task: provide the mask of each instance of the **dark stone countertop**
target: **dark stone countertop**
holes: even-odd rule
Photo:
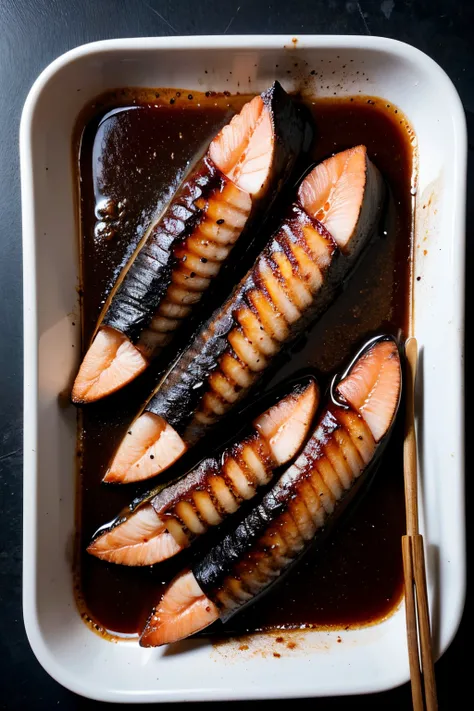
[[[21,237],[18,130],[22,107],[31,84],[45,66],[62,53],[85,42],[108,38],[156,35],[305,33],[344,34],[371,34],[395,38],[414,45],[435,59],[448,73],[460,94],[467,114],[470,137],[467,236],[467,275],[473,263],[474,241],[474,178],[472,146],[474,127],[474,5],[471,0],[362,0],[358,2],[339,0],[269,0],[228,0],[225,4],[209,0],[192,3],[186,0],[0,0],[0,320],[0,371],[1,375],[0,418],[0,706],[6,709],[90,709],[105,705],[82,699],[61,687],[44,672],[30,650],[23,626],[21,606],[22,513],[22,310]],[[467,618],[473,607],[469,595],[463,622],[454,642],[436,666],[440,709],[459,707],[459,699],[469,697],[470,679],[467,673]],[[410,690],[407,686],[375,696],[298,701],[298,708],[337,711],[354,708],[398,710],[411,708]],[[470,313],[468,309],[466,329],[466,362],[471,354]],[[470,372],[466,370],[467,403],[474,386]],[[262,708],[285,707],[289,702],[260,702]],[[466,294],[467,304],[472,297],[474,284],[468,277]],[[471,555],[472,523],[468,522],[468,559]],[[466,434],[473,419],[468,407],[466,413]],[[472,497],[468,475],[468,501]]]

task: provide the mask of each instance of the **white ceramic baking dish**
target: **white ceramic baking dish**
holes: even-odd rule
[[[54,61],[37,79],[25,103],[20,131],[23,215],[25,432],[24,439],[24,551],[23,603],[26,631],[38,660],[55,679],[75,692],[101,700],[121,702],[266,698],[346,694],[377,691],[397,685],[409,679],[403,603],[385,622],[358,631],[298,632],[298,648],[274,659],[270,639],[256,636],[245,654],[238,653],[237,642],[217,647],[204,641],[183,643],[177,650],[141,650],[133,640],[113,643],[96,635],[81,621],[74,599],[71,565],[74,532],[76,412],[58,405],[58,394],[68,387],[77,364],[79,330],[71,325],[78,314],[78,237],[71,135],[79,110],[95,96],[108,89],[123,86],[160,86],[236,91],[240,85],[258,93],[277,77],[288,90],[301,85],[304,61],[324,72],[324,78],[306,88],[320,95],[364,93],[386,97],[405,112],[417,134],[419,159],[415,261],[414,300],[414,327],[422,350],[417,402],[421,473],[422,523],[427,548],[429,592],[437,654],[442,654],[455,634],[462,612],[465,582],[463,462],[463,310],[466,131],[461,101],[446,74],[429,58],[409,45],[376,37],[305,36],[138,38],[98,42],[77,48]]]

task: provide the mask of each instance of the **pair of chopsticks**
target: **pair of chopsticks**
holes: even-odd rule
[[[409,338],[405,344],[406,362],[406,423],[404,443],[404,474],[407,534],[402,537],[402,547],[404,574],[407,634],[413,706],[415,711],[434,711],[438,708],[430,627],[423,539],[418,527],[417,474],[417,458],[414,407],[414,397],[417,360],[417,342],[415,338]]]

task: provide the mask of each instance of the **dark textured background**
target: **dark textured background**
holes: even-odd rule
[[[153,35],[303,33],[383,35],[411,43],[434,58],[448,73],[460,93],[467,114],[470,136],[467,243],[467,304],[472,302],[473,280],[469,277],[473,262],[474,236],[474,182],[472,146],[474,131],[474,0],[362,0],[358,2],[339,0],[228,0],[224,2],[209,0],[0,0],[0,407],[0,707],[7,709],[93,709],[106,706],[80,698],[59,686],[42,669],[31,652],[24,631],[21,608],[22,444],[22,362],[21,229],[18,145],[18,128],[21,110],[29,88],[42,69],[57,56],[80,44],[99,39]],[[472,704],[471,681],[467,670],[468,620],[472,607],[469,597],[463,622],[454,642],[436,667],[441,710]],[[298,708],[337,711],[353,708],[399,710],[410,709],[409,686],[374,696],[298,701]],[[468,369],[466,373],[467,404],[474,386]],[[287,702],[260,702],[264,708],[289,706]],[[471,417],[468,406],[466,428],[468,448]],[[467,307],[466,333],[470,334],[471,316]],[[468,336],[466,360],[469,364],[471,349]],[[468,487],[471,466],[466,456]],[[472,539],[472,527],[469,523],[468,539]]]

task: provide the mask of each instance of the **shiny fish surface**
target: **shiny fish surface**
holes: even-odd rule
[[[277,468],[289,462],[303,446],[319,403],[319,390],[313,377],[293,386],[288,394],[282,397],[254,420],[248,434],[213,457],[208,457],[175,483],[167,486],[154,496],[152,491],[138,506],[118,517],[114,522],[99,529],[88,549],[92,555],[107,561],[133,566],[151,565],[171,557],[191,545],[196,538],[237,511],[243,502],[254,497],[258,489],[270,482]]]
[[[317,419],[316,427],[298,458],[265,495],[262,500],[232,531],[227,533],[190,569],[186,569],[171,582],[150,617],[140,640],[141,646],[155,646],[172,642],[199,631],[218,619],[225,621],[276,583],[318,539],[319,535],[351,500],[380,447],[386,440],[397,412],[401,390],[401,369],[398,349],[394,340],[388,337],[374,339],[363,349],[339,382],[331,387],[331,396]]]
[[[250,226],[258,217],[262,218],[273,203],[281,187],[290,176],[303,145],[305,124],[293,102],[277,81],[269,90],[251,100],[214,138],[205,155],[185,180],[165,211],[147,232],[132,258],[122,271],[104,306],[91,344],[81,365],[73,387],[72,400],[76,403],[92,402],[116,391],[138,376],[172,339],[177,330],[189,317],[213,282],[239,238],[251,242]]]
[[[369,159],[365,146],[358,146],[331,157],[314,168],[301,183],[296,201],[290,206],[286,217],[271,238],[251,269],[222,307],[216,311],[167,375],[145,407],[144,411],[130,426],[131,435],[124,438],[104,480],[119,482],[150,477],[166,469],[248,394],[282,348],[304,330],[310,322],[322,314],[332,300],[376,228],[383,202],[384,186],[379,172]],[[160,438],[174,432],[174,447],[160,446]],[[153,460],[147,459],[147,452],[155,454]]]

